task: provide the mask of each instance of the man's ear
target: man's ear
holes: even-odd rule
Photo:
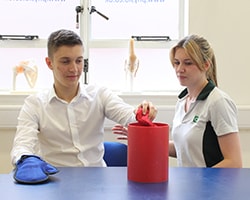
[[[48,56],[47,58],[46,56],[45,61],[48,67],[52,70],[53,70],[52,62],[50,58]]]

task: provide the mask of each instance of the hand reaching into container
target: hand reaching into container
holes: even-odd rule
[[[148,119],[151,121],[153,121],[155,118],[157,114],[157,108],[152,104],[153,103],[146,100],[144,100],[141,104],[140,103],[135,111],[135,113],[136,115],[141,114],[137,112],[143,112],[141,113],[143,116],[148,115]]]
[[[155,118],[157,113],[157,109],[155,108],[151,102],[143,101],[138,107],[135,111],[136,115],[136,120],[137,120],[139,124],[146,126],[154,126],[153,122],[152,122]],[[128,134],[127,128],[122,125],[118,124],[112,128],[112,132],[115,134],[119,135],[120,136],[116,139],[124,140],[127,140],[127,132]]]

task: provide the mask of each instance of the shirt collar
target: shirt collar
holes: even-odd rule
[[[79,85],[78,92],[76,96],[76,97],[80,98],[78,97],[84,97],[88,99],[90,99],[90,97],[87,92],[85,88],[85,85],[84,85],[80,83]],[[56,93],[54,87],[50,89],[48,97],[49,102],[53,99],[55,99],[53,98],[59,99],[59,98]]]
[[[215,84],[210,80],[209,81],[207,84],[200,93],[197,98],[197,100],[205,100],[213,89],[215,88]],[[188,94],[187,88],[185,88],[178,96],[179,100],[180,99],[184,97]]]

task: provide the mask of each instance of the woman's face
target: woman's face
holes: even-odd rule
[[[177,48],[175,52],[174,59],[174,68],[178,79],[180,83],[180,85],[188,87],[192,87],[199,86],[199,83],[204,83],[204,80],[206,80],[206,71],[201,71],[192,59],[188,56],[183,48]]]

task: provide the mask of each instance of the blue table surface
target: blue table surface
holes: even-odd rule
[[[42,184],[32,185],[18,184],[13,179],[12,174],[0,174],[0,183],[1,199],[19,200],[29,200],[33,199],[40,200],[84,200],[100,199],[119,200],[132,200],[151,199],[156,200],[160,199],[169,200],[239,200],[250,199],[250,169],[246,168],[240,169],[226,169],[204,168],[181,168],[175,167],[169,168],[169,181],[162,183],[157,183],[149,184],[132,182],[127,179],[127,167],[108,167],[104,168],[100,167],[83,167],[81,168],[61,168],[59,173],[50,177],[49,181]]]

